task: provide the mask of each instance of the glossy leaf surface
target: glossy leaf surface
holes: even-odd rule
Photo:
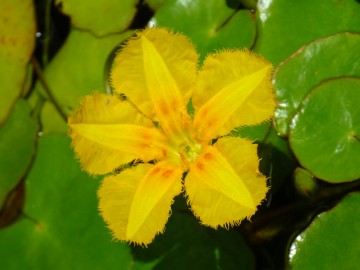
[[[325,80],[333,77],[346,76],[360,76],[360,42],[360,34],[344,33],[340,33],[335,35],[319,39],[303,47],[284,62],[280,64],[274,74],[275,91],[279,104],[275,114],[275,122],[277,130],[282,136],[286,136],[288,132],[288,127],[292,118],[304,97],[308,94],[313,87]]]
[[[337,206],[327,212],[321,214],[316,217],[308,228],[296,237],[290,248],[289,261],[292,270],[302,269],[356,269],[358,266],[358,255],[360,252],[360,246],[358,242],[360,235],[360,216],[357,215],[360,202],[360,192],[347,195]]]
[[[304,101],[299,111],[295,116],[290,129],[290,145],[302,165],[309,170],[317,177],[330,182],[341,182],[354,180],[360,177],[360,141],[359,137],[360,131],[360,109],[359,105],[360,95],[360,79],[348,77],[329,80],[321,84],[312,91]]]

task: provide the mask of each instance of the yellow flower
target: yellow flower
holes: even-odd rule
[[[266,179],[258,170],[257,147],[248,140],[226,136],[235,127],[258,124],[272,117],[275,105],[270,78],[272,65],[247,50],[227,50],[208,55],[199,71],[197,67],[198,56],[191,42],[185,37],[162,28],[150,28],[140,32],[125,45],[116,57],[111,74],[111,80],[115,93],[126,95],[125,101],[116,96],[97,93],[84,99],[80,107],[69,120],[70,132],[74,148],[84,169],[92,174],[109,174],[103,181],[98,193],[100,210],[115,238],[145,245],[151,243],[155,235],[163,231],[169,215],[173,198],[184,190],[193,213],[205,224],[214,228],[236,224],[254,214],[267,192]],[[133,160],[142,160],[140,164],[116,174],[114,169]],[[187,106],[190,98],[195,112],[193,116],[188,114]],[[188,173],[183,181],[184,172]]]

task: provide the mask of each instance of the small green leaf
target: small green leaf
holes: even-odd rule
[[[302,197],[311,197],[316,194],[319,189],[319,186],[317,181],[313,175],[308,171],[300,167],[298,167],[294,172],[294,185],[298,194]]]
[[[332,79],[322,83],[313,90],[303,102],[298,112],[293,119],[289,134],[290,144],[294,152],[300,163],[317,177],[324,180],[335,183],[354,180],[360,177],[360,111],[359,101],[360,99],[360,78],[354,78],[349,77]]]
[[[55,2],[65,14],[70,15],[72,25],[79,29],[88,30],[99,36],[104,36],[110,34],[118,33],[126,29],[130,24],[136,12],[136,6],[140,0],[123,0],[119,1],[107,0],[94,0],[90,1],[82,0],[56,0]]]
[[[328,269],[357,269],[359,264],[358,259],[360,252],[359,237],[360,239],[360,217],[358,213],[360,202],[360,192],[347,195],[336,207],[329,211],[321,214],[317,216],[308,228],[296,237],[290,248],[289,257],[289,262],[291,269],[295,270]]]

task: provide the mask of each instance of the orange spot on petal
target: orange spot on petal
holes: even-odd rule
[[[176,100],[174,100],[171,102],[171,106],[174,111],[178,110],[179,106],[179,102]]]
[[[202,163],[198,162],[197,161],[196,166],[199,170],[203,170],[204,169],[204,165]]]
[[[149,148],[149,145],[146,143],[139,143],[137,144],[138,148],[141,148],[144,152],[144,150]]]
[[[173,174],[174,171],[172,170],[167,170],[163,172],[162,175],[164,178],[168,178],[169,176]]]
[[[139,134],[142,139],[146,141],[148,141],[152,139],[152,136],[147,133],[143,133]]]
[[[152,170],[151,174],[157,174],[160,170],[160,168],[156,167],[158,168],[156,168],[153,170]]]
[[[164,115],[167,115],[169,113],[169,109],[166,103],[162,102],[161,102],[159,106],[161,111]]]
[[[204,156],[205,159],[209,160],[213,158],[213,155],[210,153],[205,153]]]
[[[167,155],[167,151],[163,150],[162,149],[163,159],[166,159]]]
[[[202,117],[206,116],[208,112],[208,109],[206,108],[204,108],[199,112]]]
[[[218,121],[219,120],[215,117],[211,117],[213,118],[208,119],[207,123],[207,127],[210,128],[217,125]]]

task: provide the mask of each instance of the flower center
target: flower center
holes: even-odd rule
[[[189,139],[180,145],[179,149],[179,153],[182,159],[184,160],[184,159],[189,162],[194,162],[200,154],[202,150],[202,145],[198,142],[192,139]]]

